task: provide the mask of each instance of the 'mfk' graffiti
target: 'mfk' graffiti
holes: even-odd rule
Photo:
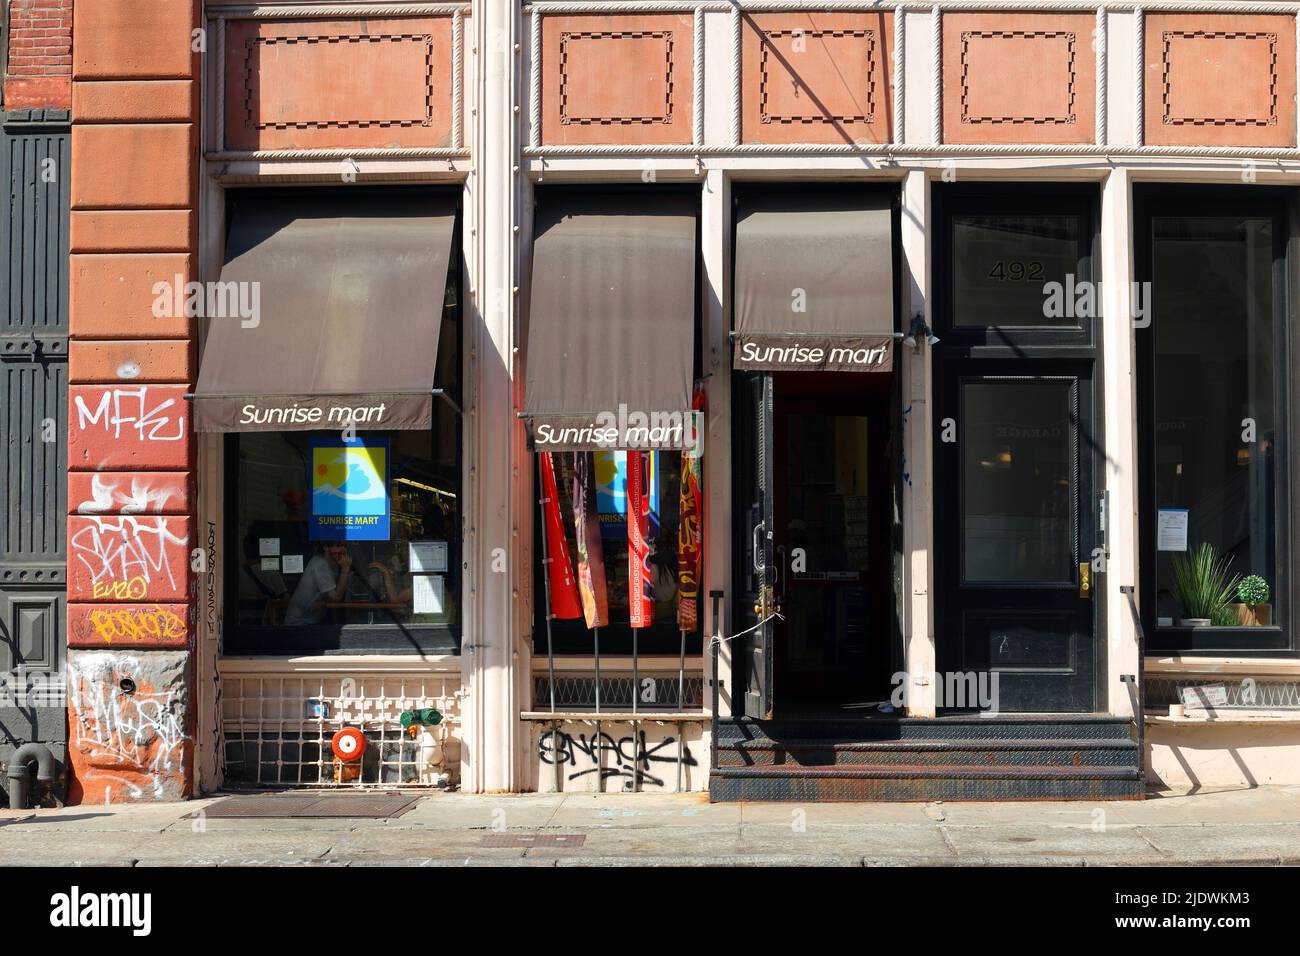
[[[152,395],[149,386],[104,389],[97,395],[84,392],[74,395],[74,404],[77,416],[76,427],[83,431],[93,427],[99,427],[110,433],[114,439],[133,438],[139,441],[181,441],[185,436],[185,419],[176,397],[154,389]]]
[[[69,555],[76,560],[70,563],[69,598],[73,600],[135,601],[147,599],[156,601],[181,600],[187,596],[190,529],[189,518],[123,516],[73,516],[69,518]]]
[[[74,385],[69,388],[69,466],[72,471],[187,469],[190,456],[189,425],[185,399],[185,385],[145,385],[126,387],[87,385]]]

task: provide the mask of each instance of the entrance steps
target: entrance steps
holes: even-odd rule
[[[841,716],[790,718],[764,722],[745,718],[719,718],[714,743],[718,766],[710,771],[710,795],[713,801],[920,801],[1140,799],[1145,791],[1137,745],[1131,737],[1131,720],[1107,716],[1014,715],[993,717],[890,718],[874,716],[855,719]]]

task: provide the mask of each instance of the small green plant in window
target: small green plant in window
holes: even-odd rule
[[[1272,622],[1272,608],[1269,603],[1270,591],[1267,583],[1260,575],[1249,575],[1240,581],[1237,588],[1237,593],[1240,603],[1233,606],[1233,610],[1237,619],[1234,623],[1240,626],[1270,626]]]
[[[1219,556],[1213,546],[1203,542],[1192,552],[1174,554],[1172,558],[1173,581],[1172,586],[1173,594],[1183,612],[1182,623],[1194,626],[1208,626],[1223,618],[1220,612],[1229,605],[1236,589],[1238,577],[1229,573],[1230,559]]]
[[[1270,593],[1267,582],[1258,575],[1250,575],[1245,577],[1238,583],[1237,594],[1241,603],[1251,606],[1265,604],[1269,601]]]

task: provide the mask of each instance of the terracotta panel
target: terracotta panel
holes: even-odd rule
[[[108,515],[98,516],[70,515],[68,519],[68,602],[102,601],[118,603],[186,601],[189,596],[190,573],[189,554],[193,523],[191,518],[182,516]]]
[[[1296,49],[1295,18],[1289,15],[1254,15],[1148,14],[1145,21],[1145,142],[1151,145],[1186,145],[1291,147],[1296,143]]]
[[[185,252],[196,245],[196,217],[192,209],[172,210],[93,210],[72,212],[70,228],[70,251],[74,253],[87,252]]]
[[[97,208],[151,208],[192,206],[196,187],[196,162],[194,128],[191,124],[157,124],[91,125],[75,124],[72,133],[72,204],[74,209]]]
[[[1095,142],[1096,82],[1096,55],[1091,41],[1096,19],[1091,14],[1007,13],[952,13],[943,15],[943,141],[947,143],[1012,144],[1078,144]]]
[[[884,143],[892,139],[893,93],[893,16],[885,13],[742,14],[742,142],[752,143]]]
[[[452,124],[452,41],[450,16],[402,19],[352,19],[293,21],[230,21],[227,27],[224,70],[226,147],[232,149],[285,149],[367,147],[449,147]]]
[[[68,646],[77,648],[92,647],[188,647],[191,630],[189,621],[190,609],[186,604],[68,604]]]
[[[197,116],[196,84],[190,80],[137,80],[125,81],[77,82],[73,91],[73,114],[78,123],[97,122],[188,122]]]
[[[199,55],[193,50],[192,32],[198,24],[198,0],[92,0],[76,4],[73,29],[73,74],[76,79],[143,78],[189,78],[194,76]]]
[[[189,467],[192,451],[189,402],[184,399],[186,385],[73,385],[69,387],[69,445],[68,466],[70,471],[129,470],[179,471]]]
[[[185,515],[189,512],[191,500],[190,491],[191,477],[188,472],[74,472],[68,474],[68,493],[69,511],[80,514],[160,514]]]
[[[193,320],[184,316],[186,301],[184,289],[191,275],[191,258],[183,253],[105,255],[73,254],[70,259],[69,316],[71,334],[76,338],[97,339],[148,339],[184,337],[189,334]]]
[[[194,349],[190,341],[183,339],[168,340],[96,341],[72,340],[69,350],[69,381],[74,384],[120,382],[165,383],[188,383],[194,379]]]
[[[582,144],[690,144],[693,140],[694,65],[693,23],[691,14],[544,16],[542,23],[542,142],[549,145]]]

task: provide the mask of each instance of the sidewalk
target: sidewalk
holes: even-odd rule
[[[402,816],[388,820],[328,819],[190,819],[218,798],[163,805],[83,806],[54,810],[0,811],[0,865],[531,865],[822,865],[873,866],[1026,864],[1031,865],[1300,864],[1300,788],[1259,788],[1154,796],[1144,802],[892,804],[709,804],[703,795],[494,795],[430,794]],[[523,845],[498,846],[520,836]]]

